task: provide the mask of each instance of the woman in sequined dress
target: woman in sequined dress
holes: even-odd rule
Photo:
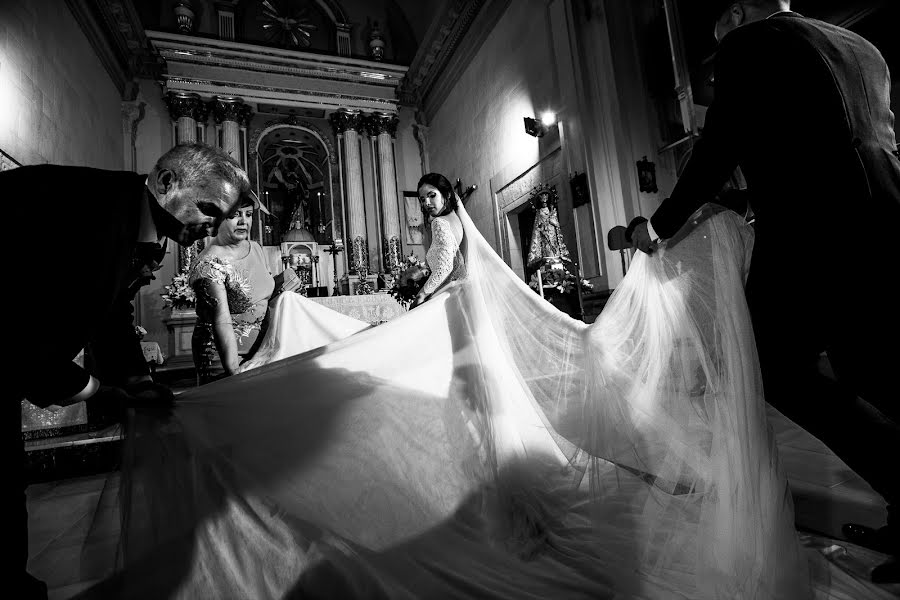
[[[251,355],[265,317],[269,300],[275,291],[276,282],[267,264],[263,249],[258,243],[249,239],[255,205],[249,197],[237,210],[222,222],[217,235],[199,256],[191,269],[190,282],[196,293],[198,319],[192,338],[193,355],[202,383],[210,381],[213,361],[217,352],[226,376],[238,373],[240,362]]]
[[[296,293],[281,294],[298,290],[301,284],[295,272],[289,268],[273,278],[261,245],[249,239],[255,203],[250,199],[221,224],[217,236],[200,255],[192,268],[190,280],[196,294],[198,320],[192,339],[192,349],[201,384],[213,380],[213,365],[218,354],[226,377],[322,346],[367,328],[369,324],[344,315],[316,303]]]

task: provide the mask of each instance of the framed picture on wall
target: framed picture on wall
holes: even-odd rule
[[[1,149],[0,150],[0,171],[4,171],[18,167],[23,165],[16,160],[11,156]]]
[[[424,225],[424,215],[419,200],[417,192],[403,191],[406,220],[406,244],[420,245],[423,243]]]

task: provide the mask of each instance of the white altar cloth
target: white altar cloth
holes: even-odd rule
[[[377,293],[373,294],[321,297],[312,297],[308,299],[353,318],[376,325],[386,322],[405,313],[406,309],[399,305],[393,297],[385,293]]]

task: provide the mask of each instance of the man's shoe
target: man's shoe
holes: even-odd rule
[[[855,523],[848,523],[843,525],[842,532],[846,540],[858,545],[886,554],[897,554],[900,549],[900,541],[895,531],[889,526],[885,526],[877,529]]]
[[[26,572],[24,572],[22,580],[22,585],[20,589],[20,593],[25,595],[21,596],[21,597],[27,600],[47,600],[48,596],[48,590],[45,583]]]
[[[872,582],[878,584],[889,584],[900,583],[900,562],[896,557],[874,568],[871,575]]]

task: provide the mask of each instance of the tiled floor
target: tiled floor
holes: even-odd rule
[[[820,442],[772,410],[770,418],[778,440],[781,459],[790,480],[795,501],[796,519],[804,545],[819,554],[830,555],[831,567],[814,575],[818,597],[845,600],[900,597],[900,586],[875,586],[868,582],[867,572],[886,558],[882,555],[839,541],[841,523],[852,521],[878,526],[884,523],[884,504],[874,491]],[[65,600],[104,576],[114,562],[118,529],[116,502],[118,476],[113,474],[86,477],[33,485],[28,490],[29,506],[30,572],[48,583],[51,600]]]
[[[114,564],[115,549],[118,538],[118,511],[116,505],[117,476],[98,475],[34,485],[28,487],[30,572],[47,583],[51,600],[69,598],[92,582],[109,575],[108,567]]]

